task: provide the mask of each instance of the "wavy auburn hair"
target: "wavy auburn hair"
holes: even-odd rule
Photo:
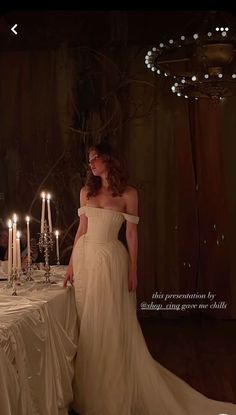
[[[107,170],[107,180],[109,185],[108,190],[112,191],[112,197],[121,196],[127,186],[127,173],[126,175],[124,164],[115,150],[106,142],[101,142],[101,143],[91,146],[88,151],[87,158],[87,164],[89,161],[89,153],[94,150],[102,158],[103,162],[105,162]],[[102,183],[101,177],[93,175],[93,173],[88,165],[86,181],[85,185],[88,189],[87,196],[88,199],[97,195],[101,187]]]

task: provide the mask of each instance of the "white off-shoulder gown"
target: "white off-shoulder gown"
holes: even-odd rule
[[[135,223],[139,222],[139,217],[108,209],[85,206],[79,209],[79,215],[84,214],[88,217],[88,224],[87,233],[78,239],[73,251],[73,259],[74,281],[76,301],[79,323],[79,339],[75,371],[73,408],[82,415],[236,415],[236,405],[232,403],[216,401],[208,398],[193,388],[153,359],[149,352],[138,321],[136,311],[136,292],[128,292],[128,252],[124,245],[118,240],[118,233],[124,220]]]

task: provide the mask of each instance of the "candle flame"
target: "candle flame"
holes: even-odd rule
[[[28,216],[26,216],[25,220],[27,221],[25,222],[30,222],[30,217]]]
[[[55,234],[56,238],[60,237],[59,236],[59,231],[57,230],[56,229]]]
[[[16,214],[14,212],[12,219],[13,219],[13,223],[17,223],[17,219],[18,219]]]
[[[47,195],[47,200],[50,200],[51,198],[51,194],[49,192]]]
[[[12,228],[12,221],[10,218],[7,223],[9,228]]]
[[[16,238],[19,239],[20,239],[21,233],[22,232],[18,231],[16,233]]]
[[[46,197],[46,193],[44,191],[41,193],[41,196],[44,200]]]

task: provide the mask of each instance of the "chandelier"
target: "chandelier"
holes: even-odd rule
[[[226,14],[220,11],[207,11],[202,21],[201,27],[195,28],[191,34],[181,33],[177,38],[171,37],[164,40],[147,52],[145,59],[145,63],[148,68],[159,76],[163,76],[168,78],[172,81],[171,88],[172,92],[180,96],[197,99],[204,98],[209,98],[214,100],[221,99],[228,97],[236,96],[236,30],[234,30]]]

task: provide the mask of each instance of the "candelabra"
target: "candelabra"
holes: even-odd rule
[[[32,277],[32,272],[31,261],[31,257],[30,260],[27,260],[27,265],[26,276],[25,281],[33,281],[34,279]]]
[[[15,296],[17,295],[16,288],[16,283],[18,276],[17,269],[12,269],[10,275],[8,275],[8,286],[9,288],[12,287],[12,295]]]
[[[51,283],[50,276],[51,278],[50,266],[49,262],[50,252],[53,248],[53,234],[50,230],[46,220],[44,222],[44,231],[39,234],[39,244],[38,242],[40,253],[44,252],[45,266],[45,279],[44,283]]]

